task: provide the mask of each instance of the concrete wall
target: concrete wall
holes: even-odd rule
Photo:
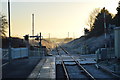
[[[115,57],[120,58],[120,27],[116,27],[115,29],[114,27],[115,38],[114,42],[115,40]]]

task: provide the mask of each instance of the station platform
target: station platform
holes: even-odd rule
[[[28,77],[35,67],[41,60],[41,58],[39,57],[37,58],[31,57],[27,58],[12,60],[11,63],[8,63],[7,62],[9,61],[4,61],[4,59],[2,63],[5,64],[5,65],[2,65],[2,80],[10,80],[8,79],[13,80],[20,80],[18,79],[26,80],[27,76]],[[5,62],[6,63],[7,63],[6,65]]]
[[[33,78],[39,80],[55,80],[56,76],[56,72],[55,63],[55,57],[49,56],[48,57],[44,57],[37,65],[29,76],[28,79],[32,78],[33,80]]]

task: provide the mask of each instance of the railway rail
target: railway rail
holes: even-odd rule
[[[67,70],[62,57],[60,54],[60,51],[59,53],[57,46],[56,49],[58,53],[58,54],[60,57],[62,61],[61,62],[65,75],[66,80],[69,80],[70,78]]]
[[[89,73],[79,62],[80,61],[76,60],[73,56],[71,56],[69,52],[68,52],[63,48],[59,45],[60,48],[73,60],[80,69],[81,70],[86,74],[83,74],[87,77],[85,78],[88,78],[92,80],[96,80],[94,76]],[[62,56],[61,57],[59,50],[58,52],[58,48],[56,48],[59,56],[60,56],[61,62],[62,65],[65,73],[65,78],[68,80],[70,80],[70,76],[69,75],[67,67],[66,69],[66,64],[65,64],[63,59]]]

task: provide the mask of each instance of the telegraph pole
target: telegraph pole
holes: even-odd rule
[[[68,33],[68,39],[69,37],[69,31]]]
[[[42,39],[41,32],[40,33],[40,40],[39,44],[40,46],[40,53],[42,53],[42,41],[41,43]],[[42,55],[43,57],[43,54]]]
[[[34,36],[34,14],[32,14],[32,36]]]
[[[107,34],[106,33],[106,18],[105,7],[103,8],[104,10],[104,27],[105,39],[105,48],[107,48],[106,39]]]
[[[50,32],[49,34],[49,42],[50,40]]]
[[[105,44],[106,56],[108,59],[108,55],[107,46],[107,34],[106,29],[107,31],[106,27],[107,29],[106,24],[106,18],[105,7],[103,8],[104,12],[104,27],[105,39]]]
[[[10,21],[10,0],[8,0],[8,20],[9,32],[9,63],[10,63],[12,59],[11,54],[11,34]]]
[[[40,43],[40,49],[41,47],[41,40],[42,42],[41,35],[41,31],[40,33],[40,40],[39,45]]]
[[[75,39],[75,35],[73,31],[73,39]]]

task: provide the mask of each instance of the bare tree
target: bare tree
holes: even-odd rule
[[[90,31],[94,28],[93,25],[94,27],[94,22],[96,18],[96,17],[100,11],[100,8],[95,8],[90,14],[88,20],[86,24],[88,24],[86,25],[90,27]]]
[[[2,37],[6,36],[5,32],[6,33],[7,26],[8,28],[8,23],[6,17],[7,16],[5,16],[0,13],[0,36],[4,36]]]

